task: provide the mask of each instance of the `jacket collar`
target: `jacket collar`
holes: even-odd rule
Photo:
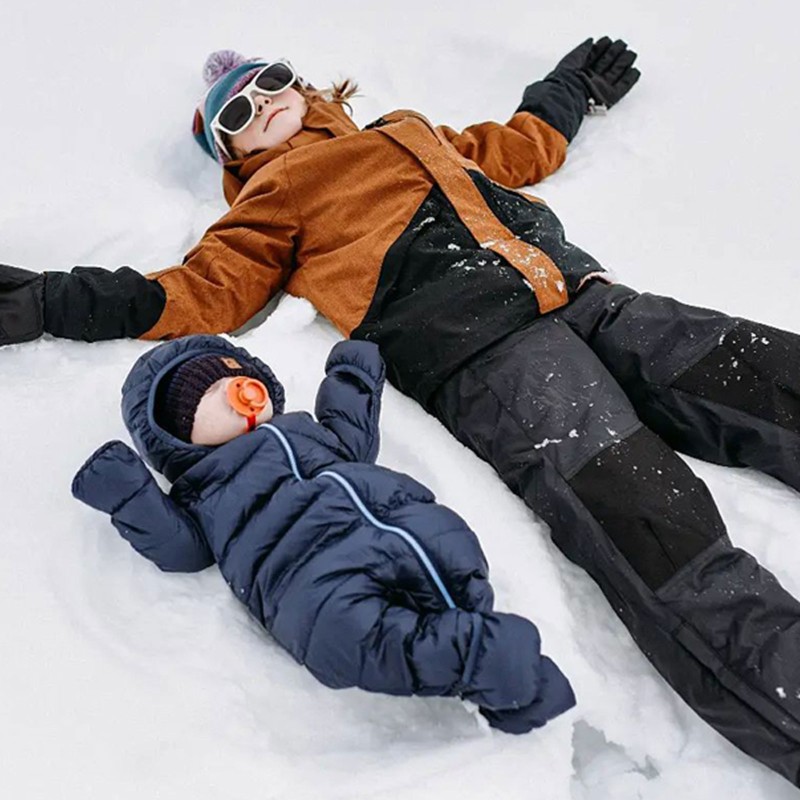
[[[303,120],[303,128],[293,137],[279,146],[250,155],[245,158],[226,163],[224,167],[223,188],[226,199],[231,206],[235,201],[246,182],[261,168],[272,161],[289,152],[311,144],[358,132],[359,128],[348,115],[341,104],[316,99],[309,102],[307,112]]]

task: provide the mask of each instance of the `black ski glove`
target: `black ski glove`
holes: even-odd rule
[[[556,71],[572,54],[577,54],[577,59],[583,58],[582,62],[569,68],[576,69],[587,88],[590,102],[599,103],[609,108],[616,104],[632,87],[640,77],[640,71],[632,66],[637,57],[636,53],[627,49],[627,44],[621,40],[612,41],[609,37],[605,36],[594,43],[589,39],[573,51],[556,67]],[[588,53],[584,52],[589,43]]]
[[[531,84],[525,89],[522,102],[516,111],[526,111],[542,119],[564,135],[569,142],[574,138],[584,115],[591,110],[600,106],[609,108],[621,99],[637,81],[640,75],[639,71],[631,66],[637,57],[621,39],[612,43],[609,37],[603,37],[595,43],[591,37],[568,53],[544,79]]]
[[[0,264],[0,346],[30,341],[41,336],[43,332],[44,316],[43,314],[45,274]]]

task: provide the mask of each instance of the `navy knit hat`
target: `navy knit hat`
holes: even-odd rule
[[[197,407],[206,391],[217,381],[223,378],[243,376],[263,381],[265,376],[252,366],[248,365],[243,366],[234,356],[225,356],[208,354],[195,357],[181,363],[161,381],[154,411],[155,417],[159,425],[173,435],[185,442],[190,442]],[[270,381],[267,385],[272,399],[273,390]]]

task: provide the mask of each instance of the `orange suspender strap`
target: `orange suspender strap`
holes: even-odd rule
[[[428,127],[423,119],[406,117],[403,123],[375,128],[413,154],[427,170],[452,204],[461,220],[483,248],[488,249],[503,257],[526,278],[536,297],[541,313],[547,313],[568,303],[566,283],[562,274],[551,259],[539,249],[519,239],[496,218],[465,170],[457,164],[434,129],[422,131],[419,126]]]

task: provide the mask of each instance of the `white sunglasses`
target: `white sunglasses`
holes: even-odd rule
[[[288,60],[282,59],[266,65],[238,92],[226,101],[211,122],[210,127],[217,145],[227,158],[232,157],[223,143],[220,132],[230,135],[234,135],[243,131],[252,121],[256,114],[256,107],[252,97],[253,93],[270,96],[279,94],[294,84],[298,79],[296,72]]]

